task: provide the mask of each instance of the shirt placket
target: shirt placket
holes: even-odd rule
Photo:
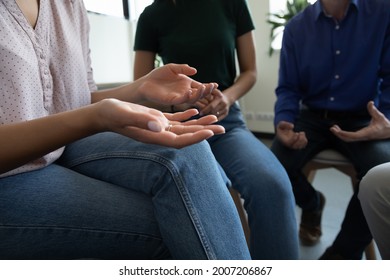
[[[39,34],[35,34],[34,47],[36,52],[38,63],[41,81],[42,90],[43,94],[43,100],[44,106],[46,110],[50,110],[52,102],[52,90],[53,86],[52,83],[52,79],[50,71],[50,64],[47,52],[45,50],[45,45],[44,40],[40,38]]]
[[[50,62],[46,46],[46,42],[40,35],[48,31],[47,28],[49,28],[47,24],[40,24],[44,27],[38,31],[35,31],[27,21],[15,2],[5,2],[6,6],[29,38],[31,42],[37,58],[38,64],[39,74],[41,81],[41,85],[43,97],[43,105],[46,110],[49,111],[51,106],[52,100],[52,90],[53,86],[52,81],[49,65]],[[45,22],[46,14],[44,9],[40,9],[39,21]],[[44,0],[42,0],[40,5],[45,5]]]
[[[334,90],[339,85],[342,80],[342,76],[341,69],[342,69],[341,60],[342,51],[343,51],[341,47],[342,37],[341,39],[342,33],[342,27],[340,23],[340,22],[332,20],[333,24],[331,33],[332,33],[331,47],[332,51],[333,60],[332,79],[330,85],[330,95],[328,101],[328,102],[332,103],[337,99],[334,95]]]

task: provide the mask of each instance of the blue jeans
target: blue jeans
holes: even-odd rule
[[[244,206],[247,212],[250,231],[250,251],[253,259],[299,259],[299,251],[295,213],[295,203],[290,181],[284,169],[272,152],[249,131],[244,122],[239,106],[235,104],[230,109],[229,115],[219,123],[227,129],[225,134],[213,137],[209,140],[213,153],[232,183],[232,187],[238,191],[244,200]]]
[[[322,150],[330,148],[337,150],[348,158],[354,166],[358,174],[358,179],[361,179],[366,173],[371,168],[382,163],[390,161],[390,143],[388,140],[380,141],[365,141],[348,143],[341,140],[332,134],[329,129],[333,124],[337,124],[343,129],[349,131],[356,131],[363,127],[367,126],[370,120],[370,116],[355,116],[351,114],[345,117],[338,119],[327,119],[310,110],[302,110],[296,121],[295,126],[296,131],[304,131],[308,140],[307,146],[301,150],[293,150],[286,147],[276,139],[273,143],[271,148],[287,170],[292,183],[297,205],[305,210],[315,209],[319,203],[316,191],[303,174],[302,169],[309,160],[315,155]],[[357,193],[354,193],[349,203],[341,229],[336,238],[332,246],[345,258],[350,259],[361,259],[364,249],[370,242],[372,238],[362,211],[360,203],[357,197]]]
[[[82,258],[107,259],[250,259],[249,253],[236,209],[226,186],[228,181],[221,172],[206,141],[180,150],[143,144],[113,133],[103,133],[89,137],[68,145],[62,157],[55,163],[43,169],[0,179],[0,259],[78,259]]]

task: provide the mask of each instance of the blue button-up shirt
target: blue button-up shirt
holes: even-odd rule
[[[373,99],[379,108],[386,116],[390,118],[390,0],[352,0],[343,20],[339,22],[324,13],[320,1],[318,1],[290,20],[285,29],[280,57],[279,80],[276,90],[277,100],[275,106],[275,125],[282,120],[294,123],[296,117],[302,105],[314,109],[323,109],[339,111],[360,111],[365,109],[368,102]]]

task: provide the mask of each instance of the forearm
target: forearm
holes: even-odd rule
[[[157,109],[164,112],[172,112],[171,105],[164,105],[154,102],[146,100],[138,90],[139,87],[142,83],[143,78],[139,78],[141,79],[133,83],[120,86],[114,88],[97,91],[92,93],[92,104],[108,98],[114,98],[123,101],[137,104],[145,106],[151,108]]]
[[[257,78],[256,55],[255,48],[254,44],[253,31],[244,34],[237,38],[237,56],[239,64],[239,75],[232,86],[227,89],[223,92],[229,100],[230,106],[236,101],[246,94],[253,87],[255,83]]]
[[[95,124],[96,116],[93,104],[85,108],[58,114],[29,121],[12,124],[0,125],[0,173],[3,173],[23,165],[63,146],[74,141],[93,134],[97,132],[99,127]]]
[[[222,92],[229,98],[231,104],[232,104],[237,100],[238,100],[250,91],[250,90],[254,85],[256,81],[257,77],[257,72],[253,70],[249,70],[251,71],[242,72],[238,77],[233,85]]]
[[[155,57],[156,59],[156,54],[152,52],[146,51],[137,51],[135,52],[134,61],[134,67],[133,71],[134,77],[133,75],[134,80],[137,80],[145,76],[156,68],[154,66]],[[143,101],[139,103],[142,105],[151,108],[157,109],[164,112],[171,112],[172,110],[171,106],[169,105],[163,105],[160,103],[148,101]]]
[[[170,113],[174,112],[174,109],[172,109],[176,106],[170,105],[165,105],[153,102],[147,101],[143,102],[140,102],[139,104],[147,107],[156,109],[160,111]]]
[[[92,93],[91,96],[92,103],[95,103],[100,101],[104,99],[113,98],[124,101],[134,103],[138,103],[142,102],[142,96],[139,95],[137,90],[142,81],[140,80],[138,81],[110,89],[100,90]]]

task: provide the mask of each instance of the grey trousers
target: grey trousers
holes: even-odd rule
[[[390,259],[390,183],[390,162],[388,162],[377,166],[371,169],[363,178],[360,184],[360,190],[358,196],[361,203],[362,209],[367,221],[369,227],[380,252],[382,259]]]

